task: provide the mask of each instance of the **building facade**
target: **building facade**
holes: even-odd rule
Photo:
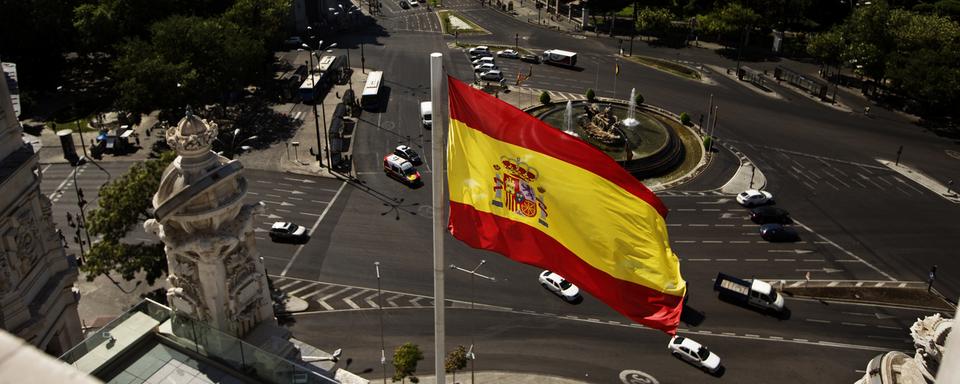
[[[78,276],[77,266],[67,257],[59,235],[52,221],[52,203],[40,190],[40,176],[37,153],[22,140],[22,129],[15,115],[6,81],[0,81],[0,327],[52,355],[58,356],[82,339],[82,331],[77,309],[78,295],[71,290]]]

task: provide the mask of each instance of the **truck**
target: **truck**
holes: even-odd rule
[[[555,49],[543,51],[542,58],[543,62],[556,65],[572,67],[576,66],[577,58],[577,53],[573,52]]]
[[[724,300],[747,305],[781,314],[785,312],[784,298],[768,283],[757,279],[742,279],[719,272],[714,285],[714,290],[719,292],[719,297]]]

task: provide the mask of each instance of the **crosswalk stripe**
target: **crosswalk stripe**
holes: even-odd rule
[[[300,283],[300,281],[294,280],[294,281],[288,284],[279,287],[281,291],[286,291],[287,289]]]

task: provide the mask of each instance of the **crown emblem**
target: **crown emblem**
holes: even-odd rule
[[[505,172],[527,182],[533,182],[538,178],[539,172],[528,164],[519,160],[520,159],[513,160],[505,157],[501,157],[501,163]]]

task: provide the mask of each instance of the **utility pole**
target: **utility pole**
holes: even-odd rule
[[[470,306],[471,312],[471,343],[466,357],[471,361],[471,383],[474,383],[475,374],[474,363],[476,357],[474,352],[475,340],[475,325],[472,320],[475,300],[475,277],[480,277],[495,282],[495,278],[477,273],[477,271],[481,266],[485,264],[486,260],[481,260],[479,264],[472,270],[467,270],[452,264],[450,266],[451,269],[467,273],[471,275],[471,302]]]

